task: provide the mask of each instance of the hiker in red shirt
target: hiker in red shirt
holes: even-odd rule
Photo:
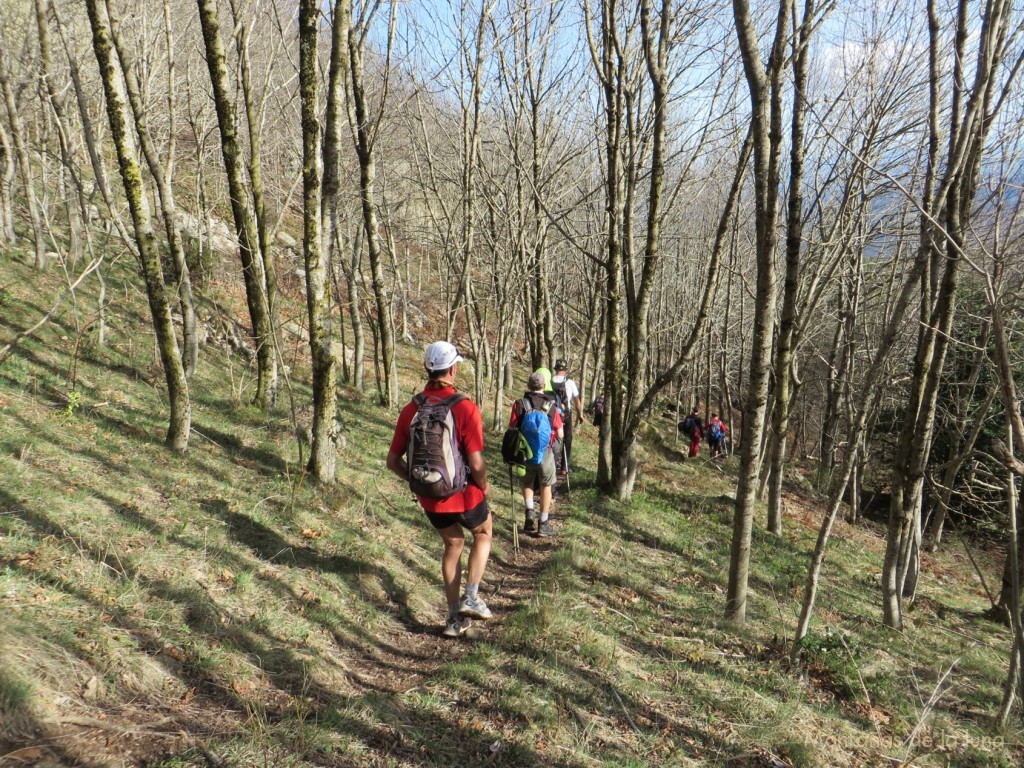
[[[478,406],[465,396],[459,395],[455,383],[458,364],[463,358],[452,344],[439,340],[425,350],[424,364],[429,378],[423,392],[403,408],[398,420],[387,458],[386,467],[413,486],[424,468],[416,466],[410,472],[410,438],[416,430],[414,419],[420,410],[448,402],[456,450],[440,451],[462,477],[451,478],[456,490],[442,499],[417,493],[419,502],[429,520],[443,541],[442,572],[447,603],[447,616],[443,635],[457,638],[468,629],[471,618],[488,619],[492,614],[478,591],[488,561],[492,539],[492,519],[486,499],[491,489],[483,456],[484,440],[482,419]],[[461,576],[461,557],[464,547],[464,528],[472,532],[473,539],[468,561],[465,591],[460,600]]]
[[[727,429],[726,425],[720,420],[717,412],[713,412],[709,421],[705,426],[704,433],[706,435],[712,459],[724,458],[723,451]]]
[[[688,457],[693,458],[698,455],[700,445],[702,437],[702,429],[703,423],[700,415],[700,411],[699,407],[694,407],[693,410],[683,421],[679,422],[678,427],[690,440],[690,444],[688,453]]]

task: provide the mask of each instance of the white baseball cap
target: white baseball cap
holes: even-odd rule
[[[448,342],[444,341],[438,341],[431,344],[426,348],[424,356],[424,365],[427,370],[433,372],[446,370],[456,363],[463,361],[464,359],[458,352],[455,346]]]

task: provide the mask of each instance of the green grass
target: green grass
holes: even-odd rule
[[[192,386],[195,430],[187,456],[173,456],[162,447],[166,406],[138,282],[124,262],[108,268],[108,294],[122,297],[110,311],[107,344],[99,346],[90,284],[0,370],[0,754],[37,743],[64,764],[86,760],[155,766],[255,765],[294,766],[631,766],[878,765],[911,757],[923,766],[1019,764],[1021,734],[990,729],[1006,669],[1008,633],[976,615],[987,604],[956,547],[932,556],[904,634],[880,626],[877,582],[883,544],[876,529],[839,524],[828,557],[804,670],[792,670],[785,661],[821,507],[808,490],[793,488],[783,539],[755,532],[748,624],[740,629],[723,621],[735,462],[679,461],[670,421],[648,426],[635,498],[629,506],[603,498],[594,489],[594,428],[579,430],[572,497],[558,501],[559,536],[553,548],[524,538],[524,547],[544,553],[515,559],[509,535],[509,494],[491,438],[499,532],[484,592],[508,601],[479,641],[448,644],[434,634],[442,618],[438,540],[399,481],[382,466],[396,415],[376,405],[372,393],[343,392],[338,401],[343,434],[337,486],[319,489],[302,474],[288,391],[269,415],[247,406],[252,374],[222,348],[205,347]],[[0,262],[3,335],[32,323],[60,288],[56,271],[41,276],[14,260]],[[419,384],[418,345],[401,347],[403,398]],[[291,364],[295,408],[309,420],[300,344]],[[998,576],[998,553],[986,554],[987,579]],[[937,705],[924,706],[950,665]],[[217,301],[242,305],[223,288]],[[904,744],[922,718],[915,745]],[[97,733],[110,745],[97,755]],[[80,340],[77,366],[68,356]]]

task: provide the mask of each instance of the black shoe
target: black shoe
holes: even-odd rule
[[[536,534],[538,527],[538,523],[537,519],[533,518],[527,517],[523,529],[524,533],[531,534]]]
[[[540,523],[537,536],[541,538],[549,538],[554,537],[555,533],[549,521],[544,521]]]

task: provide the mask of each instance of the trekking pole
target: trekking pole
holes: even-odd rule
[[[571,489],[569,475],[570,468],[568,462],[568,455],[564,440],[562,444],[563,454],[563,468],[565,472],[566,494],[570,493]]]
[[[510,508],[511,510],[510,517],[512,525],[512,531],[513,549],[514,553],[518,554],[520,550],[518,526],[515,514],[515,493],[513,475],[513,466],[509,463],[510,493]]]

